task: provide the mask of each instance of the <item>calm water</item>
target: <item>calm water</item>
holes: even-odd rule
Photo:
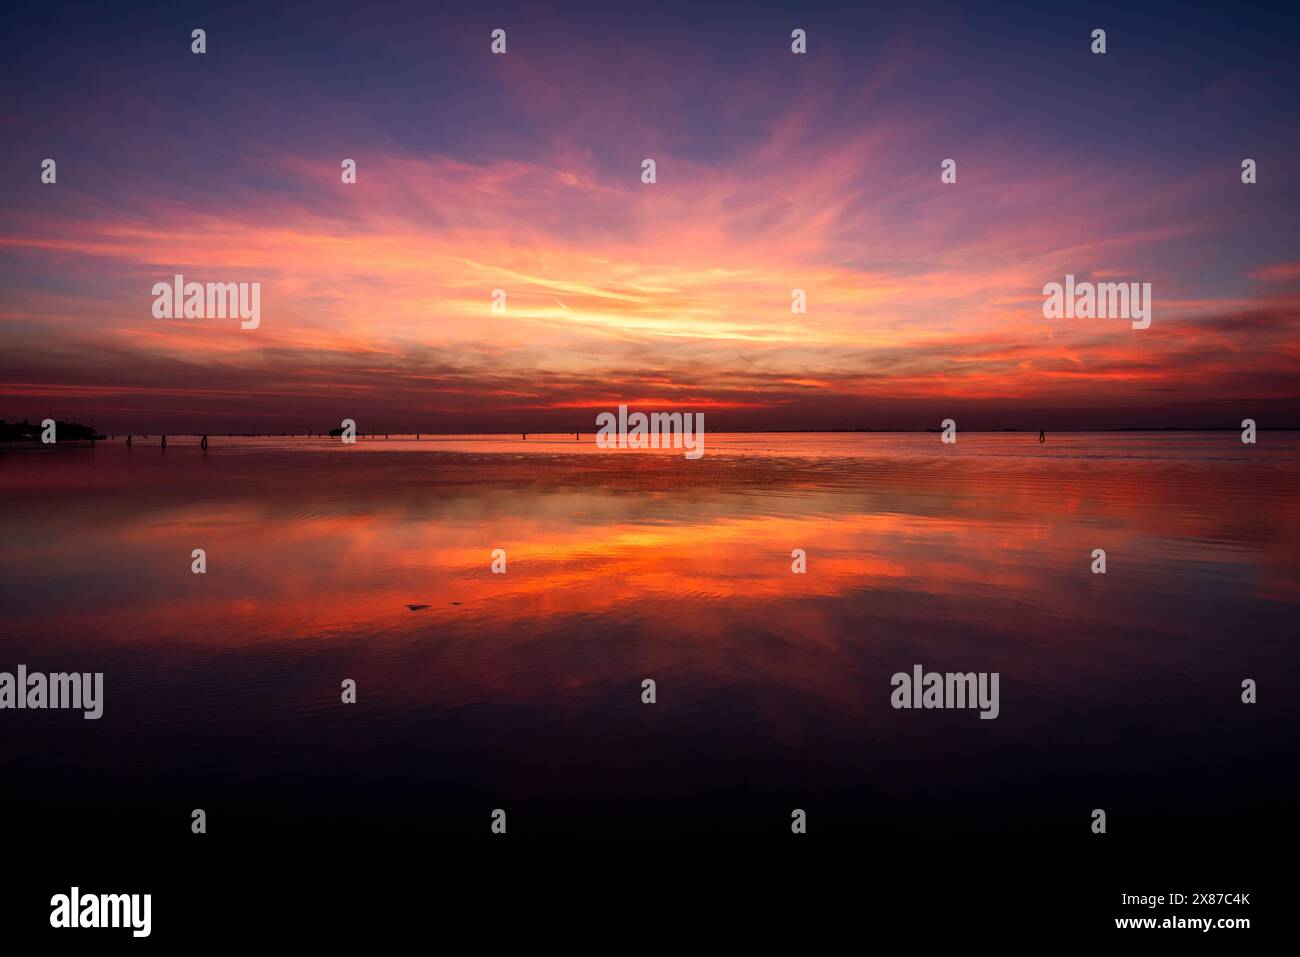
[[[512,835],[563,841],[685,834],[783,836],[793,807],[808,809],[811,832],[876,843],[979,837],[1051,847],[1086,840],[1089,810],[1104,806],[1120,841],[1256,841],[1294,807],[1297,606],[1300,592],[1300,435],[1267,433],[1251,448],[1229,433],[1183,434],[964,435],[951,447],[932,435],[708,435],[705,458],[687,462],[680,452],[603,452],[571,436],[443,437],[420,440],[215,439],[205,455],[194,440],[0,451],[0,670],[105,672],[105,716],[96,723],[71,712],[0,711],[0,769],[5,817],[75,838],[87,800],[103,813],[95,828],[161,840],[188,832],[190,808],[205,807],[221,840],[453,840],[486,837],[490,809],[507,808]],[[889,676],[917,664],[939,671],[999,671],[1001,717],[982,722],[974,711],[893,711]],[[1260,704],[1240,703],[1240,682],[1258,680]],[[1092,548],[1107,550],[1108,574],[1090,574]],[[208,574],[191,574],[191,549],[207,550]],[[342,679],[358,682],[358,704],[340,704]],[[489,572],[494,548],[506,549],[508,574]],[[807,551],[807,575],[791,574],[793,548]],[[645,677],[657,681],[658,703],[640,703]]]

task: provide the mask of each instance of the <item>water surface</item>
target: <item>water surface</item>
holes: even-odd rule
[[[1220,846],[1261,837],[1294,801],[1297,584],[1300,571],[1300,435],[1265,432],[1254,447],[1231,432],[1150,434],[963,434],[949,447],[935,434],[708,435],[704,459],[688,462],[679,451],[601,451],[588,436],[365,438],[352,448],[330,439],[213,437],[205,454],[193,438],[0,452],[1,670],[104,671],[105,717],[95,722],[67,712],[0,711],[0,761],[7,819],[26,821],[32,833],[67,833],[89,801],[109,816],[94,827],[164,841],[187,833],[190,808],[205,807],[227,840],[462,840],[485,834],[491,809],[508,808],[512,835],[567,840],[694,834],[778,840],[794,807],[809,810],[811,831],[873,843],[978,837],[1053,847],[1086,838],[1089,810],[1104,806],[1127,840],[1184,841],[1189,830]],[[939,671],[998,671],[1001,717],[980,721],[974,711],[894,711],[890,676],[918,664]],[[1259,681],[1259,705],[1240,703],[1242,679]],[[357,681],[358,704],[340,703],[342,679]],[[1091,574],[1093,548],[1106,549],[1107,575]],[[207,574],[191,574],[192,549],[206,549]],[[642,679],[657,681],[657,704],[641,704]],[[807,574],[791,574],[792,550],[807,552]],[[492,550],[505,549],[507,574],[491,573]]]

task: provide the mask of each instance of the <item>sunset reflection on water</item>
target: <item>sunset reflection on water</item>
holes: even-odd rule
[[[1202,748],[1225,747],[1246,783],[1282,743],[1280,729],[1252,729],[1246,745],[1235,741],[1240,677],[1295,677],[1291,640],[1298,597],[1300,438],[1276,434],[1245,448],[1233,432],[1147,436],[1121,435],[965,435],[951,448],[932,435],[710,436],[706,457],[568,449],[559,437],[366,441],[347,449],[324,440],[215,439],[206,455],[182,437],[163,450],[140,444],[0,452],[6,534],[0,548],[6,627],[0,646],[7,666],[105,671],[107,737],[29,711],[5,716],[6,761],[46,765],[51,781],[89,765],[150,799],[186,785],[195,771],[165,757],[200,728],[232,800],[275,779],[292,790],[327,778],[333,757],[351,754],[375,775],[429,782],[460,766],[459,789],[512,788],[542,801],[633,800],[670,815],[688,795],[741,787],[757,809],[800,787],[836,809],[867,801],[905,807],[956,786],[974,800],[992,783],[961,768],[990,765],[1032,791],[1100,777],[1134,788],[1148,777],[1128,722],[1148,736],[1170,728],[1162,781],[1145,780],[1145,802],[1204,773]],[[896,712],[888,707],[889,675],[914,665],[1002,673],[1002,717]],[[342,677],[358,681],[356,719],[338,701]],[[652,714],[638,702],[644,676],[659,684]],[[41,786],[28,783],[9,799],[40,803]],[[539,771],[536,735],[550,742],[553,761]],[[207,574],[190,574],[192,549],[206,549]],[[1090,553],[1105,548],[1109,573],[1092,575]],[[1234,812],[1252,799],[1246,785],[1227,794]],[[791,574],[792,550],[806,550],[807,574]],[[490,572],[495,548],[507,552],[507,574]],[[630,741],[658,772],[628,758]],[[112,755],[150,743],[125,765]]]

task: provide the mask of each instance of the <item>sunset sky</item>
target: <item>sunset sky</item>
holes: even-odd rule
[[[709,429],[930,428],[951,416],[964,428],[1175,426],[1300,426],[1300,64],[1294,52],[1300,21],[1295,5],[1089,5],[651,4],[420,4],[46,4],[4,15],[0,202],[0,419],[92,419],[103,431],[307,431],[354,418],[363,431],[591,431],[597,413],[617,407],[705,412]],[[1065,278],[1151,282],[1155,318],[1142,332],[1119,320],[1044,320],[1042,287]],[[237,321],[154,319],[152,286],[178,273],[193,281],[261,282],[261,327],[242,331]],[[489,53],[491,30],[507,30],[507,55]],[[808,54],[790,53],[791,29],[807,30]],[[791,289],[807,290],[808,314],[791,314]],[[1089,52],[1094,27],[1107,29],[1107,55]],[[1259,183],[1242,185],[1241,160],[1257,160]],[[207,30],[207,54],[189,52],[193,28]],[[357,184],[340,183],[342,159],[357,160]],[[957,184],[939,182],[943,159],[958,161]],[[40,183],[44,158],[57,160],[57,184]],[[490,311],[492,289],[507,291],[506,314]],[[645,157],[657,161],[657,183],[640,182]]]

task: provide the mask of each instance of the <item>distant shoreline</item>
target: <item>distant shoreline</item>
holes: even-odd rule
[[[141,442],[158,443],[164,435],[171,438],[221,438],[320,439],[338,438],[325,431],[284,433],[202,432],[123,432],[98,435],[94,441],[88,438],[60,439],[57,445],[123,442],[129,434]],[[1238,427],[1156,427],[1088,428],[1067,428],[1044,430],[1046,435],[1198,433],[1234,433],[1242,430]],[[908,435],[937,434],[944,430],[938,428],[916,429],[858,429],[753,430],[715,430],[716,435],[781,435],[884,434]],[[430,439],[461,437],[510,438],[525,434],[521,432],[490,432],[391,431],[387,432],[357,432],[357,438],[369,440],[412,440],[417,436]],[[998,429],[959,429],[960,434],[1020,434],[1034,436],[1041,430],[1028,428],[1002,428]],[[552,432],[527,432],[528,437],[566,437],[580,434],[595,438],[595,429],[583,433],[570,431]],[[28,439],[8,439],[0,436],[0,447],[41,446],[41,442]],[[1257,432],[1300,432],[1300,425],[1277,427],[1257,427]]]

